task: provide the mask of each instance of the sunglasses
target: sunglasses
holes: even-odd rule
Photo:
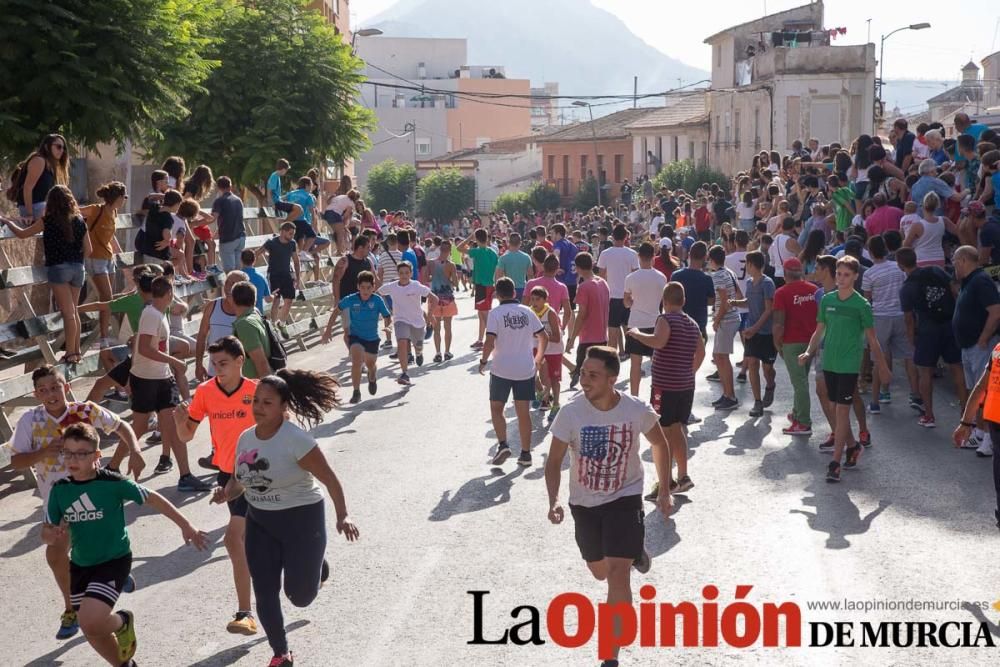
[[[61,150],[65,148],[64,144],[53,144],[52,143],[51,148],[55,149],[59,149]]]
[[[97,450],[91,450],[80,452],[75,452],[63,449],[62,454],[65,459],[70,460],[75,459],[80,460],[84,460],[95,453]]]

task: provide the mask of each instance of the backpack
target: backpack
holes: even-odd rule
[[[27,173],[27,163],[30,158],[17,164],[12,171],[9,180],[10,185],[5,193],[6,198],[12,203],[16,203],[18,199],[18,195],[23,189]]]
[[[276,335],[269,319],[261,318],[263,323],[268,342],[270,353],[268,357],[268,363],[273,371],[278,371],[287,367],[287,353],[280,340]]]
[[[923,312],[931,321],[938,323],[950,322],[955,309],[955,299],[951,289],[950,280],[942,276],[930,266],[915,272],[918,284],[922,289],[924,305]]]

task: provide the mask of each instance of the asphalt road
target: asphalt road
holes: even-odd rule
[[[535,413],[535,467],[525,470],[508,461],[500,471],[487,464],[493,437],[487,401],[488,379],[476,374],[478,355],[469,349],[477,326],[470,299],[462,295],[452,362],[413,370],[410,389],[393,383],[399,369],[383,355],[379,395],[334,412],[313,432],[341,479],[362,540],[352,545],[336,535],[329,512],[331,580],[309,609],[285,608],[290,644],[300,665],[596,665],[596,639],[572,651],[553,644],[546,629],[546,609],[555,595],[575,591],[600,601],[605,585],[592,579],[578,555],[571,520],[557,527],[548,523],[543,469],[548,440],[543,420]],[[694,411],[705,420],[691,428],[691,475],[696,485],[666,519],[647,503],[647,545],[654,557],[651,573],[633,576],[634,585],[653,584],[658,602],[704,602],[703,586],[717,585],[720,614],[735,598],[738,584],[753,586],[746,598],[759,611],[764,603],[796,602],[801,608],[804,644],[809,644],[808,622],[871,621],[986,622],[999,643],[1000,610],[978,611],[962,603],[1000,601],[990,462],[948,443],[957,408],[941,400],[937,431],[918,428],[913,411],[898,399],[870,421],[875,444],[838,486],[823,481],[828,458],[817,450],[826,430],[793,441],[780,433],[792,398],[785,371],[779,365],[777,401],[762,419],[747,418],[749,386],[738,386],[743,408],[725,416],[708,407],[718,387],[701,381]],[[266,665],[271,655],[262,632],[251,638],[227,634],[224,627],[236,606],[221,536],[228,514],[204,495],[180,495],[175,491],[176,472],[142,481],[172,499],[214,542],[206,553],[185,546],[170,521],[139,508],[128,509],[138,590],[121,603],[136,613],[140,665]],[[98,659],[80,635],[64,643],[54,639],[61,605],[39,542],[40,501],[28,490],[3,496],[0,529],[0,644],[3,664],[96,665]],[[629,648],[621,655],[625,665],[765,663],[815,664],[996,664],[996,648],[764,648],[759,643],[749,648]],[[522,604],[539,608],[542,645],[473,645],[473,591],[483,591],[483,636],[495,640],[511,625],[528,619],[528,610],[512,620],[511,611]],[[921,611],[813,611],[808,602],[846,600],[956,602],[957,609]],[[340,340],[291,357],[294,365],[329,369],[347,381],[344,345]],[[209,451],[207,427],[191,445],[192,459]],[[647,490],[655,475],[646,450]],[[569,613],[566,632],[575,633],[575,613]],[[897,380],[894,397],[905,398],[906,390]],[[158,450],[150,447],[147,458],[151,470]]]

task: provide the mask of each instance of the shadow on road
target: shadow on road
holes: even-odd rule
[[[172,551],[162,556],[136,556],[133,562],[140,564],[132,568],[132,573],[138,590],[185,576],[204,565],[223,560],[229,560],[221,540],[227,526],[222,526],[207,533],[209,548],[201,552],[189,545],[183,544],[179,532],[176,532],[176,540],[180,545]],[[218,556],[212,556],[220,548],[224,552]]]
[[[852,546],[847,536],[860,535],[869,531],[873,521],[892,503],[884,498],[880,500],[877,508],[862,517],[859,509],[849,497],[846,487],[838,486],[829,493],[824,493],[821,498],[815,495],[803,499],[803,504],[816,507],[814,512],[798,509],[791,509],[788,513],[804,515],[811,530],[827,534],[826,549],[844,549]],[[826,486],[825,480],[818,476],[805,490],[815,493],[815,487],[821,484]]]
[[[49,667],[64,664],[58,658],[66,653],[70,650],[87,642],[84,636],[81,634],[65,642],[59,644],[58,648],[44,655],[38,657],[28,662],[27,665],[38,667],[44,666]]]
[[[500,468],[493,468],[489,474],[469,480],[453,493],[447,490],[443,492],[441,498],[430,514],[428,521],[445,521],[458,514],[474,512],[492,508],[510,501],[510,493],[514,480],[523,474],[525,469],[517,465],[512,471],[505,474]]]
[[[771,431],[771,418],[768,414],[758,419],[749,419],[743,424],[736,428],[730,441],[729,447],[722,453],[733,456],[743,456],[749,451],[760,449],[764,439]]]
[[[397,408],[407,404],[407,401],[400,400],[408,391],[404,388],[394,393],[363,401],[356,405],[345,404],[339,409],[340,417],[328,423],[321,424],[310,431],[311,435],[315,438],[331,437],[341,433],[357,419],[359,415],[371,411],[380,411]]]
[[[197,662],[191,663],[191,667],[219,667],[236,664],[248,656],[252,647],[267,641],[267,637],[263,635],[238,646],[227,648]],[[286,626],[286,633],[289,633],[309,624],[308,620],[303,619],[294,622]]]

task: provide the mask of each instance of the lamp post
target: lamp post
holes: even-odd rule
[[[354,55],[357,37],[362,37],[377,36],[383,34],[382,30],[375,28],[368,28],[364,29],[361,29],[353,33],[351,43],[351,51]]]
[[[894,34],[906,30],[923,30],[931,27],[931,23],[923,22],[921,23],[911,24],[894,30],[887,34],[881,36],[881,40],[879,56],[879,74],[877,82],[878,92],[878,101],[880,107],[882,103],[883,89],[884,47],[885,41]],[[875,121],[875,111],[873,108],[873,125]],[[873,133],[876,128],[873,127]]]
[[[413,189],[413,207],[414,215],[416,214],[417,188],[416,168],[417,164],[416,128],[416,120],[409,122],[404,125],[404,133],[410,133],[413,146],[414,176]]]
[[[600,207],[602,199],[601,189],[600,168],[598,164],[598,154],[596,132],[596,128],[593,119],[592,107],[590,102],[578,101],[571,102],[573,106],[588,108],[592,133],[592,137],[595,160],[594,164],[596,176],[597,196],[597,206]]]

